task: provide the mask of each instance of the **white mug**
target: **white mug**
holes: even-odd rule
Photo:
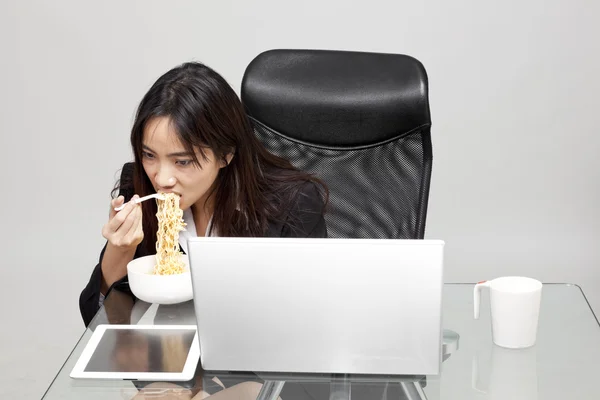
[[[493,280],[480,282],[474,286],[474,318],[478,320],[480,312],[480,299],[481,289],[485,287],[490,288],[490,298],[493,342],[498,346],[516,349],[530,347],[534,345],[536,341],[542,288],[542,283],[534,279],[525,277],[501,277]]]

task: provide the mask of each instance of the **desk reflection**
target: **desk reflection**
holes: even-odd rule
[[[537,346],[525,349],[509,349],[491,344],[490,348],[481,350],[473,357],[472,370],[472,383],[473,389],[487,394],[490,399],[531,400],[538,400]]]

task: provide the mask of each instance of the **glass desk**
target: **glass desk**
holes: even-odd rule
[[[378,400],[412,398],[443,399],[599,399],[600,387],[596,381],[600,372],[600,325],[579,286],[564,284],[545,284],[543,289],[537,345],[526,350],[507,350],[492,344],[488,294],[483,294],[480,320],[473,320],[473,284],[446,284],[444,288],[443,327],[460,335],[460,346],[443,362],[441,375],[424,377],[332,375],[326,374],[258,374],[207,372],[198,367],[196,379],[181,386],[165,383],[155,383],[139,392],[134,383],[127,381],[95,381],[70,379],[69,374],[97,324],[195,324],[192,302],[171,306],[160,306],[137,302],[131,309],[131,298],[116,291],[108,296],[105,303],[77,344],[43,397],[44,400],[97,399],[179,399],[202,398],[202,388],[213,394],[217,382],[229,388],[240,382],[251,382],[242,396],[237,392],[217,391],[211,398],[219,399],[268,398],[279,396],[284,400],[301,399],[373,399]]]

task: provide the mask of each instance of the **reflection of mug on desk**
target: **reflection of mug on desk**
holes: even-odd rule
[[[484,352],[480,351],[473,357],[472,366],[472,386],[475,390],[488,394],[490,399],[523,400],[536,400],[538,396],[537,355],[536,347],[516,350],[493,346],[490,351]]]

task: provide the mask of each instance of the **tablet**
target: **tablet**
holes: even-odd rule
[[[194,376],[200,355],[196,325],[99,325],[94,332],[79,358],[70,375],[74,378],[117,379],[149,381],[184,381],[191,380]]]

